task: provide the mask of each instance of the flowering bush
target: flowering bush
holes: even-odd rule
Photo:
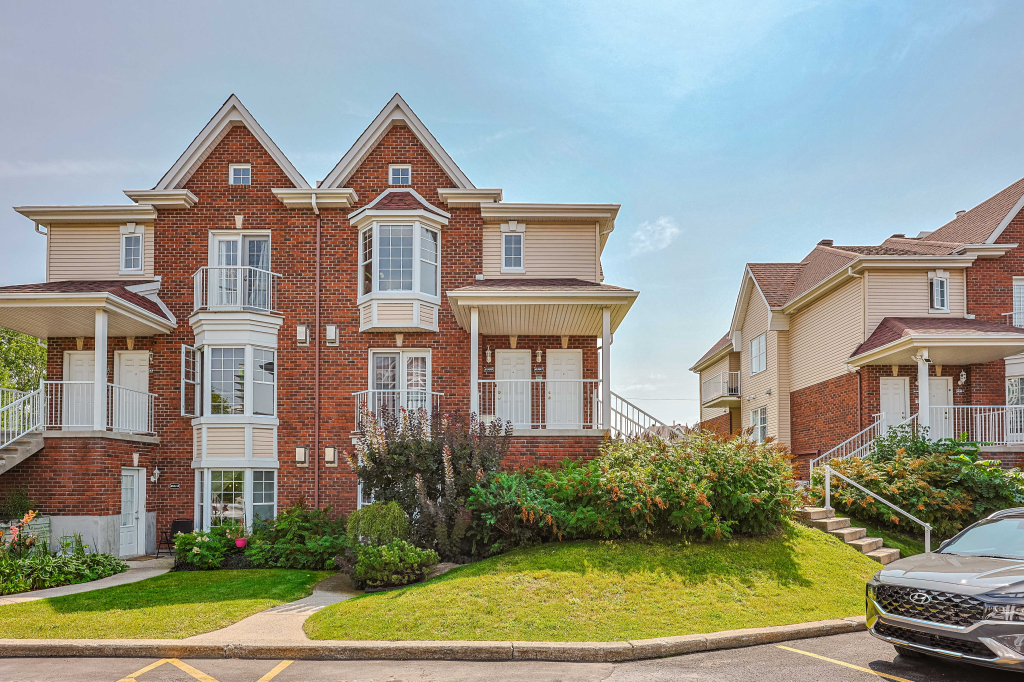
[[[174,537],[177,562],[186,565],[202,569],[215,569],[220,567],[228,550],[228,544],[225,534],[216,534],[205,531],[198,530],[190,533],[179,533]]]

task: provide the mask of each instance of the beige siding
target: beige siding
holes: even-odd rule
[[[154,270],[153,259],[154,246],[153,227],[148,224],[145,229],[144,246],[144,275],[119,275],[121,238],[119,225],[56,225],[49,228],[47,240],[47,281],[130,279],[152,279]]]
[[[254,428],[252,430],[252,456],[255,458],[275,458],[274,443],[274,429],[268,428]]]
[[[245,427],[207,427],[206,442],[206,458],[213,458],[240,458],[245,457]]]
[[[865,336],[870,335],[885,317],[922,317],[935,315],[941,317],[963,317],[965,310],[964,287],[964,270],[949,270],[949,285],[950,313],[929,314],[928,270],[873,270],[865,273],[867,292],[867,307]]]
[[[435,308],[421,303],[420,308],[420,324],[423,326],[431,327],[435,325]]]
[[[703,382],[712,378],[720,373],[730,371],[730,359],[732,355],[739,355],[731,353],[710,367],[700,372],[699,377],[702,389],[701,400],[704,401],[703,388]],[[729,413],[729,407],[721,407],[709,408],[701,407],[701,420],[704,421]]]
[[[413,323],[413,303],[395,303],[377,302],[377,325],[400,324],[409,324]]]
[[[790,432],[790,402],[791,368],[791,331],[781,331],[769,332],[769,335],[775,335],[776,341],[778,366],[776,372],[777,390],[772,392],[775,399],[775,410],[778,416],[775,434],[777,440],[788,447],[791,443]]]
[[[778,432],[778,412],[774,396],[777,386],[778,353],[776,332],[766,333],[767,368],[754,376],[750,376],[750,341],[768,330],[770,314],[767,305],[758,291],[754,290],[749,297],[741,333],[740,392],[742,397],[740,411],[742,429],[751,427],[751,411],[762,406],[767,406],[768,432],[769,436],[776,436]],[[767,394],[768,388],[772,389],[772,395]]]
[[[531,224],[527,225],[524,238],[524,273],[501,273],[501,239],[500,224],[484,225],[483,232],[483,274],[487,278],[576,278],[594,282],[598,275],[598,245],[595,225]]]
[[[360,308],[360,324],[365,327],[372,324],[372,303],[367,303]]]
[[[790,322],[791,391],[795,391],[846,374],[846,362],[852,352],[863,340],[863,279],[856,279],[829,293],[794,315]]]

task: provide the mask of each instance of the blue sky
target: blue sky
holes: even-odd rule
[[[237,94],[309,181],[321,180],[395,91],[402,94],[477,187],[504,187],[506,201],[621,202],[617,227],[604,256],[606,282],[641,289],[641,296],[615,337],[612,388],[663,419],[692,422],[697,416],[697,380],[687,369],[726,329],[745,261],[798,261],[822,237],[841,243],[876,243],[892,233],[934,229],[1024,175],[1024,89],[1019,86],[1024,63],[1024,2],[784,2],[556,3],[132,3],[19,3],[0,2],[0,285],[44,280],[44,240],[9,206],[31,204],[124,203],[123,189],[151,187],[232,91]]]

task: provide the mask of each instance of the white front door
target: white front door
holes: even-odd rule
[[[495,355],[496,374],[495,397],[495,406],[496,416],[513,424],[516,428],[531,428],[530,361],[531,355],[530,350],[496,350]]]
[[[908,417],[908,386],[907,379],[902,377],[881,377],[879,389],[880,397],[880,411],[884,416],[886,426],[890,427],[900,423]]]
[[[137,556],[141,553],[141,534],[140,530],[144,509],[141,499],[144,493],[141,489],[143,484],[142,469],[123,468],[121,474],[121,512],[119,518],[119,556],[126,557]]]
[[[131,390],[121,391],[114,389],[111,419],[115,430],[135,432],[148,432],[148,407],[149,351],[117,351],[115,360],[114,384]]]
[[[954,427],[952,409],[952,377],[930,377],[929,382],[930,425],[929,432],[932,439],[950,438],[954,436],[953,431]]]
[[[546,428],[581,429],[583,420],[583,389],[581,380],[582,376],[582,350],[547,350],[546,391]]]
[[[91,430],[93,426],[93,399],[95,367],[95,354],[91,351],[65,351],[63,382],[54,386],[51,390],[58,390],[62,392],[60,396],[52,399],[48,409],[56,408],[55,401],[59,399],[63,430]]]

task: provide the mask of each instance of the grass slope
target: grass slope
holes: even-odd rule
[[[183,638],[225,627],[262,610],[308,596],[314,584],[327,576],[327,572],[275,569],[271,570],[235,570],[169,573],[134,583],[71,595],[18,604],[0,606],[0,638]]]
[[[397,591],[363,596],[327,607],[307,619],[305,629],[311,639],[396,640],[403,639],[609,641],[709,632],[728,629],[786,624],[862,614],[864,583],[880,566],[824,532],[790,524],[778,536],[713,543],[649,542],[579,542],[547,545],[514,552],[457,569],[430,582]]]

